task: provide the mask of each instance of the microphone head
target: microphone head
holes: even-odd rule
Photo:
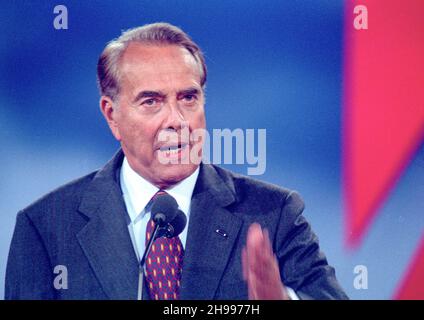
[[[160,226],[165,226],[173,220],[177,214],[178,209],[178,205],[176,201],[173,197],[168,194],[164,194],[155,198],[153,204],[152,203],[151,215],[153,218],[154,222]]]
[[[175,217],[171,222],[170,225],[173,228],[168,228],[168,232],[166,236],[170,238],[177,236],[183,231],[185,227],[187,222],[187,218],[185,214],[180,210],[177,210],[177,213]]]

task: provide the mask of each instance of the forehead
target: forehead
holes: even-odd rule
[[[154,86],[162,86],[156,89],[165,89],[166,85],[172,86],[177,84],[184,86],[200,85],[200,66],[188,50],[182,47],[174,45],[150,45],[138,43],[129,44],[120,60],[120,74],[122,89],[129,85],[131,87],[126,89],[150,86],[152,90]]]

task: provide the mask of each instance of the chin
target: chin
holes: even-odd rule
[[[175,165],[165,166],[159,173],[160,180],[166,185],[169,186],[175,184],[176,184],[181,181],[188,177],[197,169],[198,165],[183,165],[179,164],[181,165]]]

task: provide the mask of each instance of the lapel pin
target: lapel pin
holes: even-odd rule
[[[228,235],[225,231],[221,229],[217,229],[215,232],[220,235],[224,237],[225,238],[229,237],[228,236]]]

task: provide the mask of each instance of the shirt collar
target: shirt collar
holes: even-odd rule
[[[134,222],[140,214],[146,214],[145,209],[151,198],[155,195],[159,188],[152,184],[137,173],[130,166],[126,157],[124,158],[121,170],[121,185],[124,195],[131,206],[133,210],[129,210],[129,216],[132,222]],[[181,210],[187,215],[189,215],[191,199],[199,172],[199,166],[191,175],[172,187],[165,190],[168,194],[174,197],[178,204],[180,210]]]

